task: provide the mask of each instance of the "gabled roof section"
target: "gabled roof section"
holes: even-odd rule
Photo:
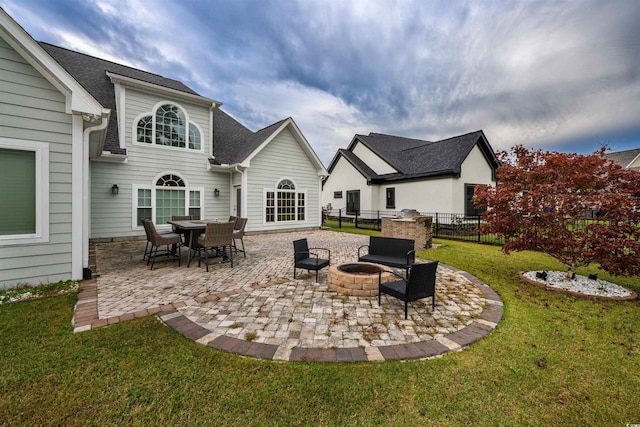
[[[66,113],[83,113],[101,118],[109,115],[108,107],[103,104],[88,91],[63,67],[57,62],[18,24],[0,7],[0,37],[4,40],[26,60],[31,65],[43,75],[46,79],[66,96],[67,100]]]
[[[445,173],[460,174],[462,164],[477,143],[490,165],[497,168],[498,164],[493,151],[489,145],[482,131],[474,132],[430,143],[417,147],[402,150],[403,166],[409,174],[418,174],[430,172],[440,172]]]
[[[199,96],[199,94],[179,81],[109,61],[42,42],[39,45],[64,68],[83,87],[101,104],[112,111],[116,112],[115,88],[109,74],[120,76],[193,96]],[[107,135],[105,143],[105,150],[115,154],[124,154],[127,150],[120,148],[116,113],[111,115],[107,130]]]
[[[239,163],[251,153],[259,144],[247,142],[253,137],[254,133],[225,112],[219,108],[213,109],[214,145],[214,149],[215,164],[235,164]]]
[[[214,111],[214,158],[210,162],[215,165],[236,165],[247,167],[252,159],[272,140],[285,128],[289,128],[295,138],[321,175],[327,175],[326,170],[312,148],[295,123],[292,118],[283,119],[255,132],[251,131],[228,114],[217,107]]]
[[[344,158],[347,161],[369,182],[370,182],[379,177],[369,166],[353,153],[351,151],[344,149],[339,149],[338,152],[332,161],[330,168],[331,172],[335,166],[340,158]]]
[[[606,158],[618,164],[623,168],[640,169],[640,168],[636,167],[631,167],[635,160],[640,159],[640,148],[636,148],[638,149],[634,149],[616,152],[609,153],[605,154]]]
[[[408,180],[450,175],[460,175],[462,165],[474,146],[478,146],[495,172],[498,166],[498,162],[492,149],[482,130],[434,142],[375,133],[367,135],[356,135],[346,150],[339,150],[330,165],[328,172],[332,171],[340,157],[347,159],[370,183],[376,184],[395,181]],[[399,173],[378,175],[359,158],[352,151],[359,141],[395,168]]]
[[[363,144],[397,170],[403,173],[409,172],[404,166],[405,160],[402,151],[408,149],[419,147],[429,142],[422,140],[414,139],[376,133],[371,133],[368,135],[358,135],[357,134],[347,150],[352,151],[358,141],[362,142]]]

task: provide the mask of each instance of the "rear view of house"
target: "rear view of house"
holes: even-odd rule
[[[179,81],[34,40],[0,8],[0,178],[7,186],[0,194],[0,289],[21,283],[36,284],[81,278],[88,265],[89,241],[144,238],[143,219],[151,219],[160,230],[171,228],[167,222],[174,215],[189,215],[196,219],[225,220],[231,215],[248,218],[246,231],[251,232],[318,228],[321,224],[321,182],[327,171],[292,118],[287,118],[254,132],[241,124],[221,109],[221,102],[202,96]]]

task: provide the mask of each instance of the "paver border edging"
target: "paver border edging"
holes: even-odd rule
[[[459,273],[479,288],[485,296],[485,308],[479,317],[463,328],[444,337],[412,343],[382,346],[338,348],[317,348],[295,347],[287,350],[284,345],[267,344],[248,341],[215,333],[190,320],[177,309],[187,307],[184,302],[163,305],[104,319],[98,319],[98,304],[97,279],[87,280],[82,283],[72,319],[73,331],[77,333],[137,318],[155,315],[165,324],[187,338],[203,345],[228,352],[250,357],[277,361],[304,362],[368,362],[390,360],[419,360],[440,356],[461,350],[491,333],[502,319],[503,313],[503,303],[499,295],[490,287],[466,271],[441,263],[442,266]],[[212,301],[218,298],[207,298]]]
[[[295,347],[288,351],[283,349],[284,345],[267,344],[248,341],[216,333],[190,320],[176,308],[158,314],[159,320],[187,338],[206,346],[232,353],[262,359],[296,362],[367,362],[389,360],[420,360],[444,355],[452,352],[459,351],[491,333],[503,317],[503,304],[499,295],[487,285],[469,273],[445,264],[440,264],[461,274],[473,283],[484,293],[486,305],[480,317],[463,328],[444,337],[412,343],[382,346],[339,348],[317,348]]]

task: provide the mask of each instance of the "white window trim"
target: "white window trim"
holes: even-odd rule
[[[151,215],[152,221],[156,216],[156,189],[162,189],[164,188],[148,184],[132,184],[132,230],[137,231],[145,229],[137,224],[138,192],[139,189],[146,189],[151,190]],[[190,207],[190,191],[200,191],[200,214],[201,218],[205,218],[204,198],[205,191],[205,187],[192,187],[188,186],[186,181],[182,180],[185,182],[185,187],[176,187],[182,189],[177,191],[185,191],[185,211],[184,215],[188,215]],[[167,224],[155,224],[157,229],[169,229],[171,225]],[[169,173],[163,173],[154,179],[153,183],[157,182],[158,178]]]
[[[174,151],[196,153],[204,153],[205,137],[201,127],[196,123],[191,120],[187,110],[183,106],[178,103],[173,101],[165,100],[155,104],[151,111],[142,113],[135,117],[132,124],[132,144],[136,146],[150,147],[158,149],[170,150]],[[159,107],[168,104],[174,105],[177,107],[183,112],[185,119],[185,130],[187,139],[185,148],[176,147],[156,144],[156,114]],[[137,123],[145,116],[152,116],[152,143],[137,142]],[[194,125],[200,133],[200,149],[197,150],[188,148],[189,144],[189,127],[190,123]]]
[[[1,138],[0,136],[0,148],[35,152],[36,172],[36,232],[31,234],[11,235],[0,236],[0,246],[46,243],[50,242],[49,241],[49,144],[44,142]]]
[[[262,218],[263,225],[281,225],[304,224],[308,222],[308,218],[309,216],[307,190],[299,190],[296,181],[288,177],[282,177],[277,180],[275,186],[272,188],[263,188],[263,195]],[[278,218],[278,207],[277,203],[278,199],[277,194],[280,191],[290,192],[295,194],[294,199],[295,204],[294,208],[295,220],[279,221]],[[274,216],[274,221],[266,221],[267,197],[267,192],[273,192],[275,197]],[[298,220],[298,194],[303,194],[305,202],[305,220]],[[284,180],[290,180],[294,185],[296,190],[286,190],[277,188],[279,183]]]

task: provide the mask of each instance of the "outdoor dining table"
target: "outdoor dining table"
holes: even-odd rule
[[[205,232],[207,223],[218,222],[217,220],[208,220],[184,220],[168,221],[169,224],[173,225],[176,229],[184,231],[185,237],[188,242],[189,252],[187,266],[188,268],[190,266],[190,262],[193,260],[196,249],[197,241],[197,236]]]

